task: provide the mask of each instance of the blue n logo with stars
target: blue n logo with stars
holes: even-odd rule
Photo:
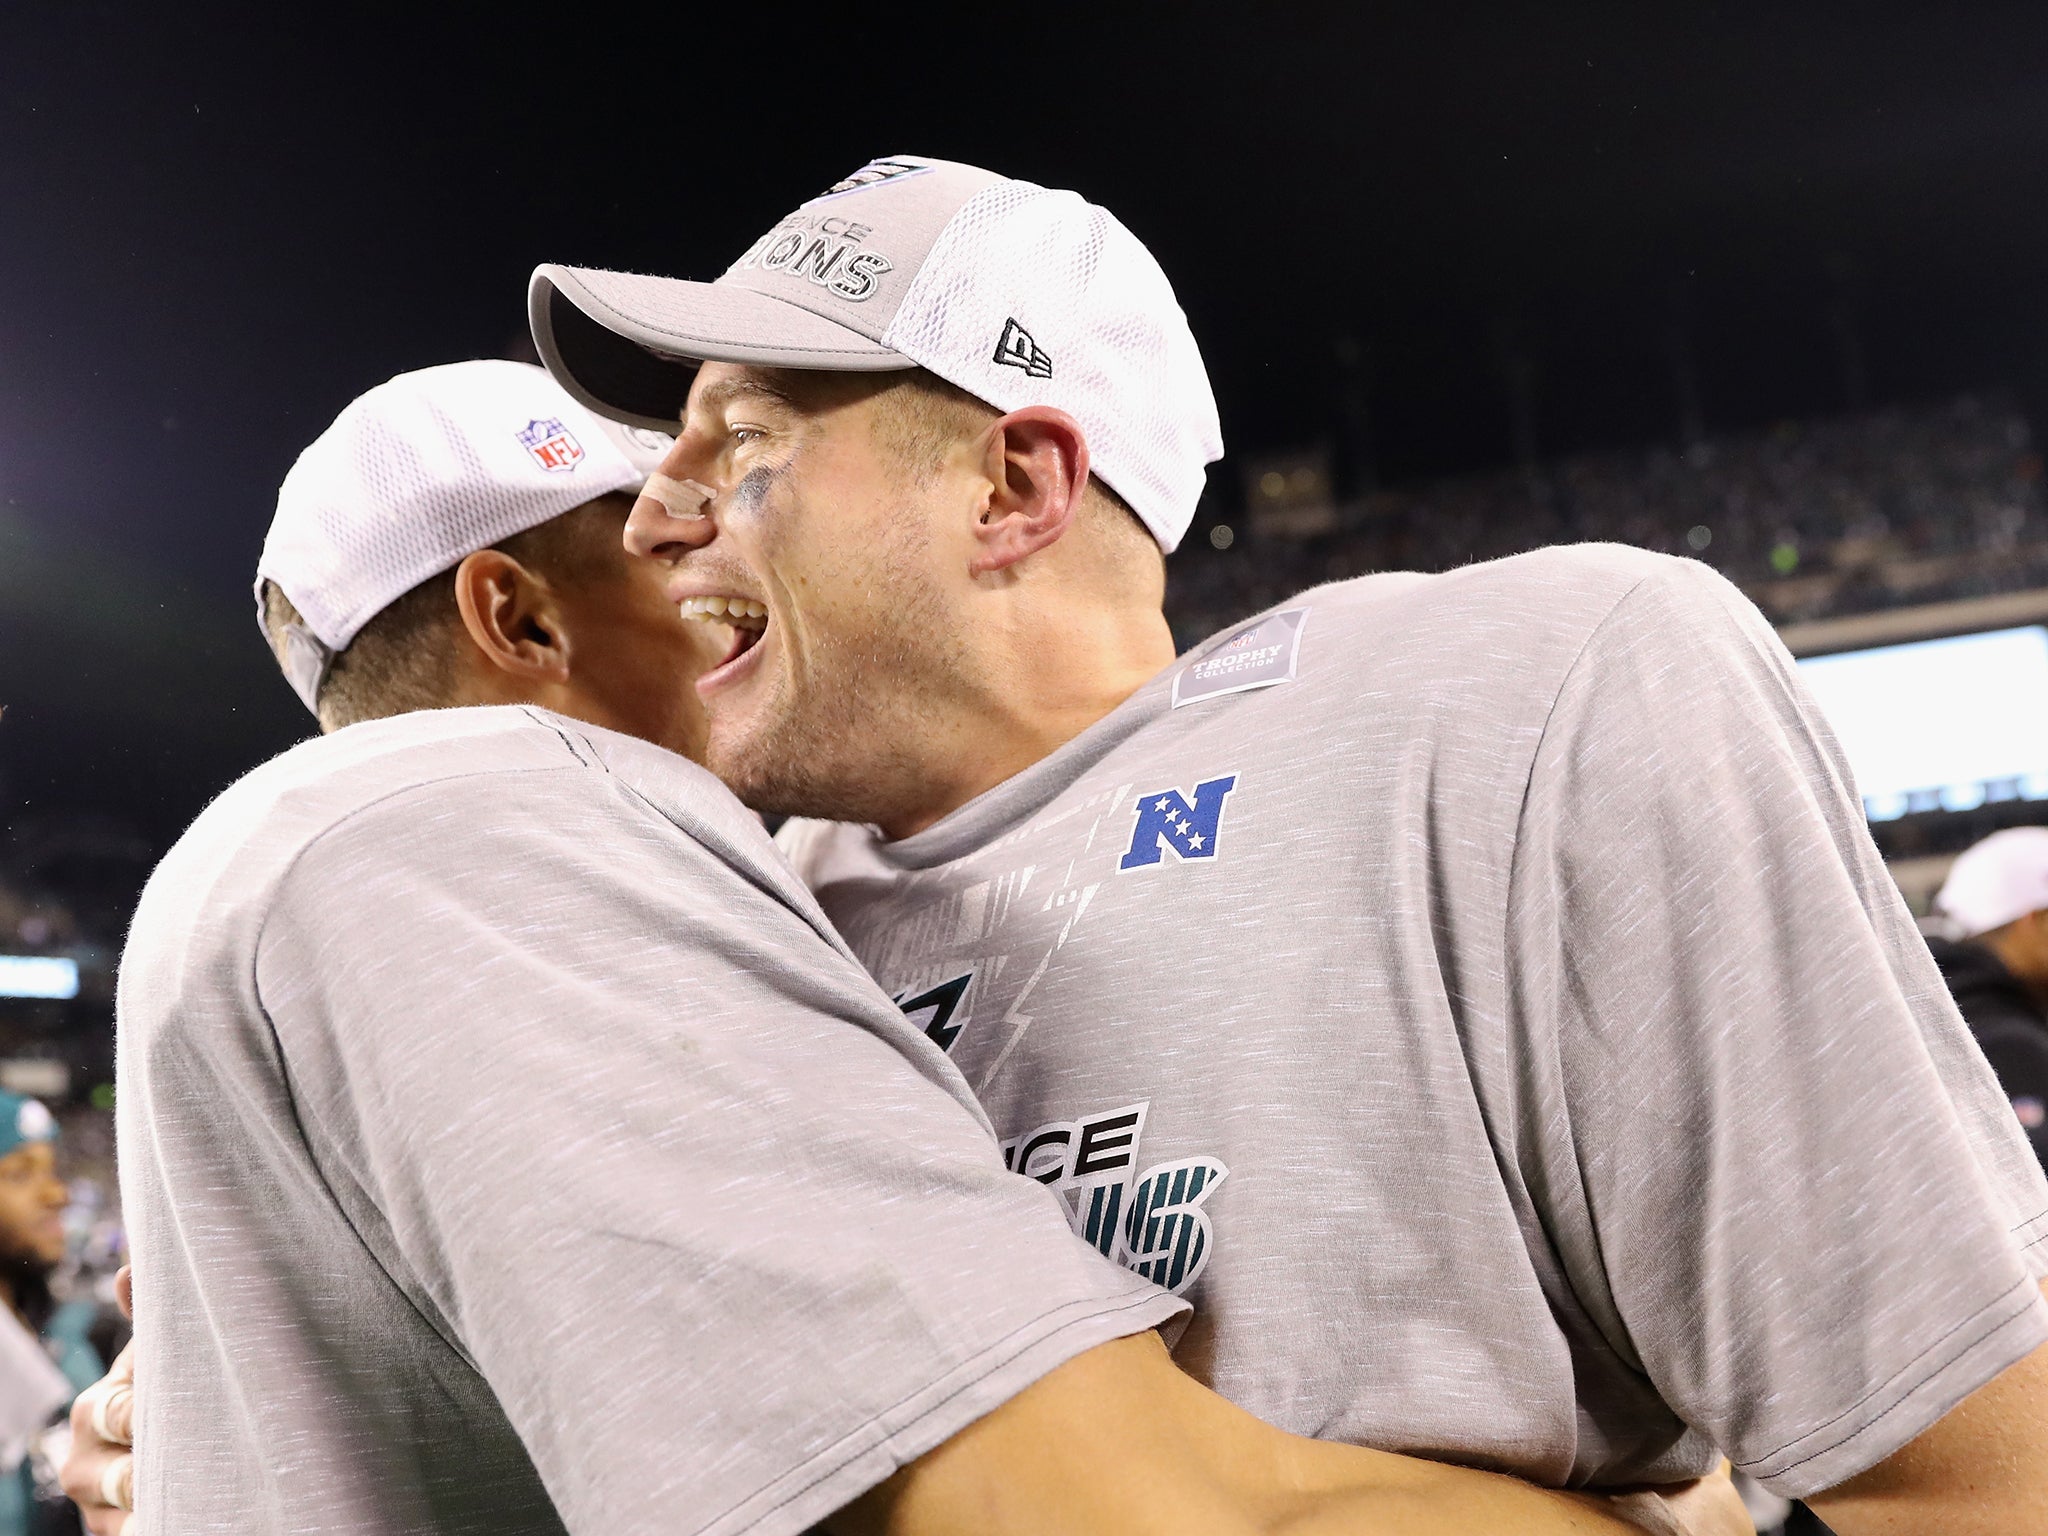
[[[1191,796],[1184,796],[1176,787],[1151,791],[1138,797],[1135,807],[1136,821],[1129,846],[1118,864],[1123,871],[1160,864],[1165,850],[1171,850],[1180,861],[1215,858],[1225,802],[1237,783],[1237,775],[1229,774],[1198,783]]]

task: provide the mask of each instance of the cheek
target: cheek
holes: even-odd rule
[[[737,554],[755,565],[763,579],[798,592],[858,568],[861,553],[890,532],[898,488],[895,476],[880,472],[869,456],[826,441],[804,445],[781,465],[757,467],[744,476],[732,493],[722,531],[732,536]]]
[[[648,606],[630,625],[621,626],[614,654],[606,658],[609,663],[655,684],[687,684],[724,658],[724,630],[720,627],[681,618],[672,607],[664,602]]]

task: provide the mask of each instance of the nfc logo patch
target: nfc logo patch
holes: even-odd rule
[[[1237,775],[1231,774],[1199,783],[1189,798],[1174,788],[1140,795],[1135,807],[1136,821],[1129,847],[1118,864],[1120,872],[1158,864],[1168,848],[1181,860],[1211,859],[1216,856],[1225,802],[1237,783]]]

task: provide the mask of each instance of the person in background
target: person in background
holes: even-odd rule
[[[2037,1156],[2048,1166],[2048,827],[2015,827],[1992,834],[1960,855],[1932,903],[1943,932],[1928,941],[1958,1007],[1999,1080]]]
[[[58,1303],[49,1279],[66,1254],[64,1219],[70,1196],[57,1171],[57,1120],[41,1101],[0,1091],[0,1300],[6,1304],[0,1315],[0,1536],[41,1536],[77,1529],[76,1514],[55,1483],[54,1463],[64,1448],[49,1436],[79,1393],[101,1375],[106,1363],[88,1338],[100,1309],[88,1299]]]

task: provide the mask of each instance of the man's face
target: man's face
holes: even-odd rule
[[[920,790],[921,764],[943,748],[943,722],[966,669],[957,586],[965,581],[968,549],[957,518],[964,477],[918,473],[877,429],[890,376],[800,373],[710,363],[701,368],[666,474],[698,481],[718,492],[700,524],[669,524],[659,537],[642,537],[637,521],[627,541],[666,571],[666,594],[687,620],[738,600],[749,608],[736,622],[707,626],[726,643],[717,664],[696,681],[708,720],[705,763],[757,810],[879,821]]]
[[[66,1240],[61,1218],[70,1200],[65,1185],[58,1177],[54,1148],[47,1142],[27,1142],[0,1159],[0,1261],[46,1270],[55,1267],[64,1257]]]
[[[623,545],[624,524],[630,502],[602,507],[604,523],[595,540],[602,553],[589,578],[556,584],[569,626],[575,680],[602,723],[702,762],[705,748],[705,711],[694,686],[698,677],[724,656],[724,631],[702,624],[678,625],[676,605],[666,595],[668,572],[655,563],[630,556]]]

